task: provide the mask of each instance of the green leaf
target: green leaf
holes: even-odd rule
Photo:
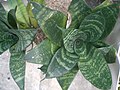
[[[106,61],[105,60],[104,56],[103,55],[101,52],[101,51],[87,43],[88,44],[83,44],[82,49],[84,50],[81,50],[81,47],[77,47],[77,48],[79,51],[80,59],[78,63],[79,68],[85,78],[92,84],[96,87],[103,90],[108,90],[110,89],[112,84],[112,80],[111,73]],[[80,45],[75,44],[78,46]],[[82,43],[77,43],[80,44]]]
[[[104,31],[105,27],[105,21],[106,19],[102,16],[96,13],[92,13],[94,14],[91,14],[86,17],[85,18],[81,24],[79,28],[80,30],[84,32],[87,36],[87,39],[84,41],[90,42],[94,42],[98,40],[99,40],[99,39],[102,35]]]
[[[36,19],[35,20],[34,16],[32,12],[32,8],[31,3],[28,3],[26,8],[28,13],[30,24],[31,28],[34,28],[32,27],[37,28],[38,27],[38,23]]]
[[[87,15],[91,13],[91,8],[89,7],[88,6],[85,1],[86,0],[72,0],[72,1],[68,9],[68,10],[70,13],[72,18],[72,22],[71,23],[70,28],[74,28],[78,29],[82,21]]]
[[[17,1],[22,1],[20,0],[7,0],[8,4],[8,7],[11,9],[15,9],[16,5],[17,5]]]
[[[43,66],[39,68],[43,73],[47,73],[47,70],[48,66],[47,65],[43,65]]]
[[[107,63],[112,64],[110,63],[115,63],[116,59],[116,49],[114,47],[110,46],[108,47],[103,47],[98,49],[103,53],[103,54]]]
[[[45,4],[45,0],[31,0],[29,1],[35,2],[41,4]]]
[[[78,71],[78,67],[76,66],[66,74],[62,76],[57,78],[58,81],[62,89],[63,90],[68,90],[68,89],[72,82]]]
[[[61,45],[62,37],[62,32],[60,28],[65,28],[66,26],[67,17],[62,13],[61,12],[52,10],[42,5],[36,3],[32,3],[34,8],[33,11],[33,13],[35,17],[38,21],[38,23],[40,27],[48,38],[54,43],[55,43],[55,44],[60,46]]]
[[[79,57],[75,54],[70,53],[65,50],[64,48],[60,48],[55,54],[52,59],[48,67],[46,77],[47,78],[59,77],[67,73],[75,66],[79,59]]]
[[[23,61],[25,53],[23,52],[18,52],[12,53],[14,52],[11,53],[10,64],[9,65],[11,74],[13,78],[17,84],[19,86],[20,90],[24,90],[25,76],[25,68],[26,64],[24,60]]]
[[[7,14],[2,4],[0,2],[0,21],[2,17],[3,18],[5,19]]]
[[[27,46],[29,46],[32,42],[34,39],[35,35],[37,31],[38,30],[32,29],[27,29],[23,30],[23,29],[16,30],[12,29],[11,32],[15,34],[17,37],[18,35],[19,40],[18,41],[12,48],[13,50],[14,48],[16,52],[22,51],[26,50]]]
[[[1,21],[0,22],[0,54],[1,54],[12,46],[16,43],[17,43],[18,39],[19,38],[15,35],[9,32],[9,30],[7,26]]]
[[[102,35],[100,39],[104,39],[110,34],[114,27],[116,23],[118,17],[119,11],[119,5],[117,4],[113,4],[111,5],[110,5],[106,7],[102,8],[98,10],[97,9],[98,14],[103,16],[105,19],[106,20],[104,33]]]
[[[23,0],[8,0],[8,4],[13,10],[17,5],[16,16],[17,22],[19,23],[19,27],[22,28],[29,28],[30,27],[30,23],[27,10],[26,7],[22,1]]]
[[[11,9],[8,13],[7,20],[8,18],[8,23],[15,29],[17,29],[17,25],[15,13],[16,13],[16,9]]]
[[[99,5],[94,8],[93,10],[95,11],[99,9],[101,9],[108,6],[112,4],[112,1],[110,0],[104,0],[104,2],[103,2]]]
[[[43,41],[30,51],[26,54],[28,55],[25,55],[25,60],[31,63],[39,64],[48,65],[53,55],[51,51],[51,42],[47,39]]]
[[[16,17],[18,22],[20,26],[20,28],[26,28],[30,27],[30,23],[28,13],[26,8],[24,4],[21,0],[17,0],[17,6]]]
[[[100,50],[104,56],[106,61],[108,62],[106,63],[112,64],[110,63],[115,63],[116,59],[116,49],[112,46],[107,44],[102,41],[99,41],[93,44],[93,46],[94,46]]]
[[[69,33],[63,38],[64,44],[66,50],[72,53],[74,52],[74,43],[76,40],[77,39],[89,42],[94,42],[98,40],[99,40],[99,39],[103,33],[104,32],[105,22],[104,17],[101,16],[95,13],[88,15],[82,22],[79,28],[80,29],[71,29]]]

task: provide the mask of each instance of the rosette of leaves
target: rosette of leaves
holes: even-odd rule
[[[110,34],[113,29],[115,24],[118,17],[119,9],[119,4],[114,4],[107,0],[100,5],[94,8],[90,8],[84,0],[72,0],[68,10],[71,16],[71,22],[70,27],[66,28],[68,16],[59,11],[53,10],[49,8],[45,5],[44,0],[32,0],[25,6],[21,0],[8,0],[11,10],[6,14],[2,6],[0,6],[2,13],[0,12],[1,27],[5,27],[0,31],[1,34],[0,45],[1,54],[9,48],[11,54],[10,65],[10,70],[13,77],[16,82],[21,90],[24,90],[25,68],[25,61],[32,63],[40,64],[44,65],[39,69],[45,74],[45,78],[57,78],[58,81],[63,90],[68,90],[69,87],[79,70],[87,80],[96,87],[103,90],[107,90],[111,88],[112,82],[112,78],[110,70],[108,64],[115,62],[116,57],[115,53],[116,51],[113,46],[105,43],[105,38]],[[27,48],[34,40],[37,28],[41,28],[46,38],[40,43],[36,45],[36,47],[29,51],[25,54]],[[11,19],[12,16],[12,21]]]

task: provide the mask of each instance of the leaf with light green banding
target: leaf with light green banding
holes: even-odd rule
[[[26,30],[21,29],[17,30],[13,29],[12,30],[11,29],[12,33],[16,35],[16,37],[17,35],[19,39],[18,42],[11,48],[15,49],[16,52],[22,51],[26,50],[26,49],[32,42],[33,41],[36,34],[37,30],[33,29],[24,29]]]
[[[59,77],[67,73],[75,66],[79,59],[79,57],[75,54],[70,53],[65,50],[64,48],[60,48],[55,54],[52,59],[48,67],[46,77],[47,78]]]
[[[25,60],[31,63],[41,64],[46,65],[48,65],[53,55],[51,51],[51,42],[47,39],[43,41],[38,45],[37,46],[27,53],[27,55],[25,55]]]
[[[102,35],[100,39],[104,39],[110,34],[114,27],[116,23],[118,17],[119,11],[119,5],[117,4],[113,4],[106,7],[102,8],[98,10],[97,9],[98,14],[104,17],[106,21],[105,25],[105,29],[103,34]]]
[[[11,53],[10,64],[9,65],[11,74],[13,78],[17,84],[19,86],[20,90],[24,90],[25,76],[25,68],[26,64],[24,60],[23,61],[25,53],[23,52],[18,52],[12,53],[14,52]]]
[[[62,37],[62,32],[60,28],[65,28],[66,26],[67,16],[66,16],[62,13],[61,12],[50,9],[42,5],[36,3],[32,3],[34,8],[33,11],[33,13],[35,17],[38,21],[38,23],[40,27],[48,38],[54,43],[60,46],[61,45]]]
[[[17,7],[15,9],[11,9],[8,13],[7,20],[8,18],[8,23],[15,29],[19,28],[17,27],[16,16],[15,15]]]
[[[64,45],[66,50],[72,53],[74,52],[74,43],[76,39],[78,39],[89,42],[94,42],[98,40],[99,40],[99,39],[103,33],[104,32],[105,22],[104,17],[101,16],[95,13],[88,15],[82,22],[79,28],[80,29],[71,29],[69,33],[63,38]]]
[[[76,75],[78,71],[78,67],[76,66],[66,74],[62,76],[57,78],[57,80],[59,83],[62,89],[63,90],[68,90],[68,89]]]
[[[74,28],[78,29],[82,21],[86,16],[92,12],[91,8],[89,7],[88,6],[85,1],[86,0],[72,0],[72,1],[68,9],[69,13],[70,12],[72,20],[70,27],[70,28]]]
[[[100,50],[99,50],[96,48],[92,46],[90,48],[90,44],[86,44],[88,45],[83,44],[83,47],[79,47],[75,48],[78,49],[81,56],[80,55],[80,59],[78,63],[79,68],[84,77],[92,84],[96,87],[103,90],[107,90],[111,88],[112,83],[112,79],[111,75],[110,70],[104,57]],[[85,48],[82,50],[81,52],[81,48]],[[76,45],[78,46],[77,43]],[[86,48],[89,47],[88,49]]]
[[[105,22],[106,24],[105,19],[104,17],[99,15],[100,14],[94,13],[89,15],[82,21],[82,22],[79,28],[80,30],[84,32],[87,36],[87,39],[84,41],[90,42],[94,42],[98,40],[99,40],[99,39],[102,35],[104,31],[105,27]]]

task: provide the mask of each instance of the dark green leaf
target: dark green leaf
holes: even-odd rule
[[[60,77],[61,76],[65,74],[71,70],[76,64],[78,62],[79,58],[76,54],[74,54],[67,52],[64,48],[60,48],[55,54],[52,59],[48,67],[47,74],[46,73],[46,78]]]
[[[7,14],[2,4],[0,2],[0,21],[2,19],[6,19]]]
[[[104,39],[110,34],[114,27],[116,23],[117,17],[118,19],[119,9],[119,5],[117,4],[113,4],[111,5],[110,5],[106,7],[102,8],[99,10],[97,10],[98,14],[104,17],[106,21],[105,25],[105,29],[103,34],[102,35],[100,39]]]
[[[87,80],[95,86],[100,89],[104,90],[108,90],[110,89],[112,84],[112,80],[111,73],[106,61],[105,60],[105,59],[102,53],[101,52],[101,51],[94,47],[89,45],[88,43],[87,45],[85,44],[84,43],[82,47],[77,47],[78,51],[79,49],[80,61],[78,63],[79,68],[82,73]],[[83,48],[83,50],[80,49]]]
[[[94,13],[89,15],[83,20],[83,21],[80,26],[79,29],[84,32],[87,36],[87,39],[84,41],[90,42],[94,42],[98,40],[99,40],[99,39],[102,35],[104,31],[105,27],[105,18],[104,17],[99,15],[100,14]]]
[[[44,65],[40,68],[39,69],[44,73],[48,72],[47,71],[48,66],[46,65]]]
[[[71,29],[69,33],[64,37],[63,42],[64,40],[64,45],[66,50],[72,53],[74,52],[74,43],[76,39],[78,39],[89,42],[94,42],[98,40],[99,40],[99,39],[103,33],[104,32],[105,22],[104,17],[101,16],[95,13],[88,15],[83,21],[81,24],[79,29]]]
[[[91,13],[91,8],[89,7],[88,6],[85,1],[86,0],[72,0],[72,1],[69,7],[68,11],[70,12],[72,19],[72,20],[70,27],[72,28],[76,28],[77,30],[80,25],[82,21],[87,15]]]
[[[17,29],[17,28],[16,15],[15,16],[16,10],[17,9],[11,9],[8,13],[8,17],[7,18],[10,25],[15,29]]]
[[[37,31],[38,30],[32,29],[28,29],[24,30],[22,29],[16,30],[12,29],[11,32],[15,34],[17,36],[18,36],[19,39],[18,42],[11,48],[16,50],[14,51],[17,52],[26,50],[27,46],[29,46],[32,42],[34,39],[35,35]]]
[[[105,58],[105,59],[107,62],[108,63],[115,63],[116,59],[116,49],[114,47],[110,46],[108,47],[102,47],[98,49],[103,53],[103,54]]]
[[[76,74],[78,71],[78,67],[76,66],[66,74],[62,76],[57,78],[58,81],[62,89],[63,90],[68,90],[68,89],[71,84],[73,80],[76,75]]]
[[[10,64],[9,68],[10,66],[10,71],[13,78],[17,84],[19,86],[20,90],[24,90],[25,76],[25,68],[26,64],[24,60],[24,57],[25,53],[23,52],[14,52],[16,53],[11,53]]]
[[[17,43],[18,39],[19,38],[15,35],[9,32],[9,30],[7,26],[1,21],[0,22],[0,54],[1,54],[12,46],[16,43]]]
[[[62,37],[62,32],[60,28],[58,27],[65,28],[66,26],[67,17],[62,13],[61,12],[52,10],[42,5],[36,3],[32,3],[34,7],[33,11],[34,15],[38,21],[38,23],[40,26],[40,27],[48,38],[54,43],[60,46],[61,45]]]
[[[27,54],[25,57],[25,61],[26,60],[31,63],[41,64],[46,65],[48,65],[53,55],[51,51],[51,42],[47,39],[43,41],[29,52]]]

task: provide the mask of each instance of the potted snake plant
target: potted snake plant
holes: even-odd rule
[[[71,22],[68,28],[67,25],[68,16],[59,11],[50,9],[46,5],[44,0],[30,0],[25,7],[24,3],[20,0],[8,0],[8,2],[10,9],[7,13],[3,7],[0,3],[0,54],[9,49],[11,55],[9,65],[11,74],[13,78],[21,90],[25,89],[24,85],[25,81],[25,74],[26,62],[38,64],[42,64],[43,66],[39,68],[45,75],[46,79],[56,78],[62,89],[63,90],[68,90],[69,87],[78,71],[80,71],[86,79],[93,85],[98,88],[102,90],[109,90],[111,87],[113,82],[111,73],[110,69],[108,65],[116,62],[116,51],[113,46],[106,43],[105,42],[106,37],[110,34],[114,27],[119,13],[119,4],[112,3],[110,0],[106,0],[98,6],[91,9],[84,0],[72,0],[68,10],[70,14],[71,18]],[[33,48],[32,46],[31,50],[27,51],[27,47],[34,44],[33,43],[37,45]]]

